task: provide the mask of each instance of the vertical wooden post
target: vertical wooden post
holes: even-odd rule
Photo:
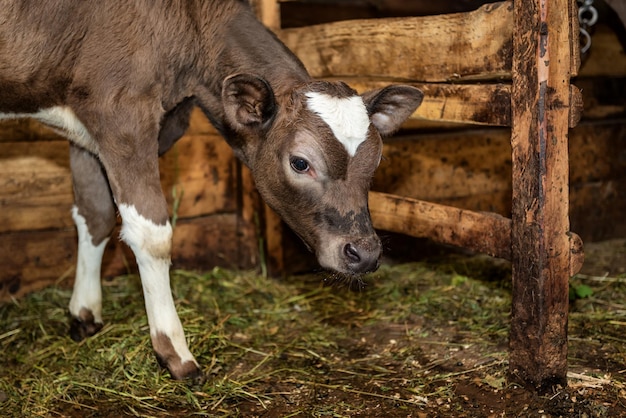
[[[260,261],[266,264],[266,271],[271,275],[280,275],[285,271],[284,258],[284,227],[282,222],[277,214],[260,200],[260,196],[255,192],[259,201],[257,215],[258,224],[259,228],[258,232],[263,240],[260,256],[264,258]],[[258,19],[266,26],[273,31],[276,32],[280,30],[280,8],[278,0],[250,0]],[[252,184],[251,174],[248,173],[247,183]]]
[[[570,276],[570,257],[568,175],[568,129],[570,98],[571,55],[570,42],[570,24],[573,0],[514,0],[514,15],[512,95],[512,153],[513,169],[512,246],[513,292],[510,343],[510,374],[512,379],[540,391],[548,389],[554,384],[566,385],[567,366],[568,283]]]
[[[261,22],[270,29],[275,32],[281,28],[280,12],[280,8],[277,0],[253,0],[252,2],[255,8],[257,16]]]

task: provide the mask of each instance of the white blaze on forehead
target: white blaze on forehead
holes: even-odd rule
[[[354,156],[359,145],[366,139],[370,121],[364,102],[360,96],[354,96],[346,98],[335,97],[321,93],[315,92],[310,92],[305,94],[308,98],[307,103],[309,109],[321,117],[322,119],[331,129],[336,138],[342,143],[350,155]]]

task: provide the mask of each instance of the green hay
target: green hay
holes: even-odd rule
[[[506,268],[477,266],[483,262],[460,259],[445,265],[413,264],[386,266],[366,279],[368,285],[360,293],[323,285],[323,275],[302,276],[281,280],[269,279],[250,272],[234,272],[217,268],[205,274],[182,271],[172,272],[173,293],[191,348],[208,378],[204,383],[176,382],[157,366],[150,344],[139,279],[131,275],[104,282],[104,328],[95,336],[76,344],[67,335],[69,290],[53,287],[0,307],[0,343],[3,366],[0,372],[0,406],[3,416],[78,416],[82,417],[135,416],[353,416],[361,410],[395,411],[401,415],[446,404],[451,412],[463,408],[452,401],[458,379],[474,379],[476,384],[499,391],[505,383],[510,298]],[[617,309],[600,315],[615,332],[606,335],[617,339],[623,326]],[[585,316],[593,305],[596,315],[604,289],[595,288],[593,297],[583,300]],[[584,328],[574,312],[572,322]]]

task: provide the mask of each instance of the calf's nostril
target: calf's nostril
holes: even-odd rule
[[[358,263],[361,261],[361,257],[357,249],[350,243],[349,243],[344,246],[344,253],[347,258],[352,262],[354,263]]]

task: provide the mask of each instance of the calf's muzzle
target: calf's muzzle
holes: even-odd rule
[[[378,269],[382,252],[382,246],[380,240],[376,235],[372,237],[359,239],[345,244],[342,249],[343,257],[346,261],[346,266],[349,271],[355,274],[360,274],[372,272]]]

